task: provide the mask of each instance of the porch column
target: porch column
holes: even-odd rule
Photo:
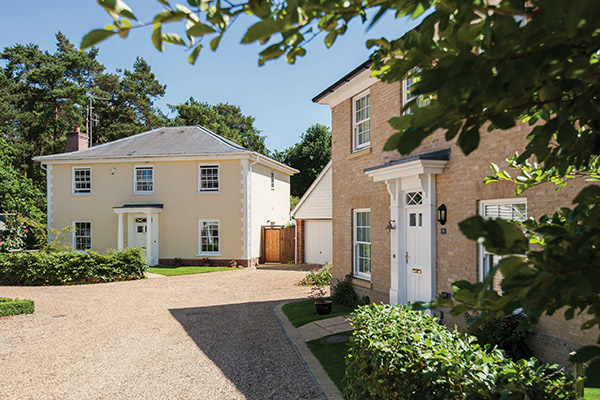
[[[150,266],[152,263],[152,214],[148,212],[147,214],[146,212],[147,229],[146,236],[146,247],[147,261]]]
[[[122,250],[124,247],[124,230],[123,217],[123,213],[119,212],[118,214],[117,212],[118,218],[118,242],[117,246],[118,250]]]
[[[404,222],[402,218],[401,207],[403,206],[399,179],[390,179],[385,181],[390,197],[390,220],[394,222],[395,229],[390,230],[390,283],[389,300],[392,305],[406,303],[406,299],[404,257],[403,251],[404,247],[402,241],[404,237],[402,233],[404,228]]]

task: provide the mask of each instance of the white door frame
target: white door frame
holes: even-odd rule
[[[159,215],[162,211],[162,208],[152,207],[145,207],[135,208],[124,207],[113,209],[118,216],[118,230],[117,234],[118,240],[118,250],[125,248],[124,237],[124,222],[123,224],[124,215],[127,215],[127,247],[131,247],[135,242],[135,218],[146,218],[146,224],[147,228],[146,237],[146,256],[148,264],[151,266],[157,265],[159,261]]]
[[[407,249],[406,245],[408,217],[406,202],[406,193],[418,191],[423,193],[422,205],[424,238],[421,249],[423,263],[422,274],[423,284],[421,288],[421,300],[428,301],[436,296],[436,196],[435,175],[441,173],[448,160],[436,160],[419,159],[366,171],[367,175],[375,181],[385,181],[390,197],[390,220],[394,221],[395,229],[390,231],[390,264],[391,268],[390,293],[390,304],[405,304],[409,301],[408,286],[408,274],[405,256]]]

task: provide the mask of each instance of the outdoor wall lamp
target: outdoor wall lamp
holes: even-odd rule
[[[384,228],[388,231],[390,231],[396,229],[395,220],[389,220],[389,221],[386,227]]]
[[[438,222],[442,225],[446,225],[445,224],[447,220],[447,208],[444,203],[437,208],[437,218]]]

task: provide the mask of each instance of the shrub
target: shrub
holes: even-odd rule
[[[86,252],[68,252],[64,251],[52,252],[41,251],[33,253],[29,252],[7,253],[0,254],[0,285],[59,285],[69,283],[104,282],[110,281],[141,278],[148,267],[145,256],[142,250],[137,248],[127,248],[119,251],[111,250],[104,254],[92,251]]]
[[[358,298],[351,285],[352,276],[349,273],[344,279],[337,282],[332,289],[333,293],[331,297],[332,302],[350,307],[357,306]]]
[[[372,305],[359,308],[352,322],[354,330],[346,366],[346,386],[344,392],[346,399],[512,399],[575,399],[572,377],[554,370],[552,366],[540,364],[536,359],[513,361],[505,356],[501,350],[493,349],[486,352],[477,342],[475,337],[449,330],[438,323],[437,319],[405,307],[386,305]]]
[[[522,359],[528,359],[533,356],[533,353],[526,343],[526,339],[534,332],[532,328],[518,330],[519,325],[525,321],[526,317],[521,314],[513,314],[494,319],[487,320],[479,327],[471,333],[477,338],[479,345],[489,345],[492,347],[496,346],[504,351],[506,355],[515,360]]]
[[[27,300],[4,298],[0,297],[0,318],[8,316],[23,314],[32,314],[34,311],[34,302],[31,300]]]
[[[325,266],[311,270],[306,275],[298,284],[300,286],[327,286],[331,284],[332,272],[332,268],[330,264],[326,264]]]

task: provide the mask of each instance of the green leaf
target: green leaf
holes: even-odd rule
[[[585,362],[591,359],[600,355],[600,347],[598,346],[589,345],[581,348],[577,350],[576,354],[569,357],[569,361],[576,363],[581,362]]]
[[[187,60],[190,64],[194,65],[199,54],[202,48],[202,44],[198,44],[192,51],[190,55]]]
[[[155,24],[153,30],[152,37],[152,41],[156,49],[162,52],[163,51],[162,34],[162,24]]]
[[[279,32],[284,29],[285,25],[283,21],[279,20],[271,19],[265,19],[267,20],[260,21],[253,25],[249,27],[246,33],[242,39],[241,43],[247,44],[256,41],[266,39],[275,33]]]
[[[180,36],[174,33],[165,33],[167,34],[162,34],[162,41],[166,43],[185,46],[186,44]]]
[[[116,32],[108,30],[102,29],[95,29],[90,32],[83,37],[80,47],[81,49],[85,49],[91,47],[100,42],[105,40],[110,37],[114,35]]]
[[[515,126],[515,120],[510,116],[506,114],[495,114],[489,116],[490,121],[498,128],[503,130],[508,129]]]
[[[200,22],[197,22],[191,27],[187,30],[187,34],[190,36],[194,36],[195,37],[200,36],[204,36],[203,35],[216,32],[214,28],[210,26]]]
[[[137,19],[133,13],[131,9],[124,1],[120,0],[97,0],[98,4],[108,11],[113,17],[113,18],[117,15],[133,19],[137,21]]]
[[[477,127],[473,127],[461,133],[458,138],[457,143],[462,150],[465,155],[469,155],[472,152],[478,147],[480,139],[480,135]]]
[[[168,22],[179,21],[185,18],[186,14],[182,12],[178,11],[170,10],[162,10],[154,17],[152,22],[155,24],[158,23],[164,23]]]
[[[211,40],[210,45],[211,50],[214,51],[216,50],[219,44],[222,37],[222,33],[219,34],[219,35]]]

